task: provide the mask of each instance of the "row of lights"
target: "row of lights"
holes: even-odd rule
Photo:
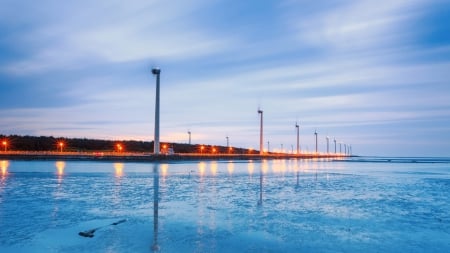
[[[208,151],[204,150],[207,148],[203,145],[201,145],[200,148],[200,153],[204,154],[203,153]],[[218,152],[218,149],[215,147],[211,147],[211,153],[213,153],[213,154]],[[232,147],[228,147],[228,152],[231,153],[233,152],[233,148]]]
[[[65,142],[61,141],[58,141],[56,145],[60,152],[63,152],[64,147],[66,146]],[[9,144],[7,140],[3,140],[1,143],[5,152],[8,150],[8,146]],[[120,143],[119,143],[115,145],[116,149],[118,152],[122,152],[124,150],[124,146]]]

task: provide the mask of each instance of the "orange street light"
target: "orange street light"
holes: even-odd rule
[[[7,151],[7,147],[8,143],[7,141],[3,141],[2,144],[4,147],[4,151],[6,152]]]
[[[123,148],[122,143],[121,145],[120,143],[116,145],[118,152],[122,152]]]
[[[229,147],[229,153],[232,153],[233,152],[233,148],[231,147]]]
[[[60,148],[60,152],[64,151],[63,150],[64,144],[64,142],[60,141],[58,144],[58,145]]]
[[[203,153],[204,148],[203,144],[200,149],[201,149],[201,153]]]
[[[216,153],[216,148],[212,148],[212,153]]]

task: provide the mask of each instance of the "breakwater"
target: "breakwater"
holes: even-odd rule
[[[143,162],[166,161],[178,161],[201,160],[250,160],[273,159],[303,159],[326,158],[338,158],[349,157],[342,154],[324,154],[320,153],[316,154],[292,154],[274,153],[259,155],[261,154],[212,154],[190,153],[162,154],[157,155],[150,153],[129,153],[107,152],[34,152],[12,151],[10,152],[4,152],[0,153],[0,159],[13,160],[69,160],[92,161],[120,161]]]

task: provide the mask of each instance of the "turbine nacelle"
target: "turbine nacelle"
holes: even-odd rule
[[[152,68],[152,74],[157,75],[159,75],[161,71],[159,68]]]

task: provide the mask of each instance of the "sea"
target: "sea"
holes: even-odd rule
[[[350,157],[339,159],[289,159],[234,161],[183,161],[159,163],[139,162],[78,161],[34,161],[0,160],[0,253],[40,252],[107,252],[111,253],[132,252],[342,252],[350,253],[393,252],[450,252],[450,158],[402,157]]]

